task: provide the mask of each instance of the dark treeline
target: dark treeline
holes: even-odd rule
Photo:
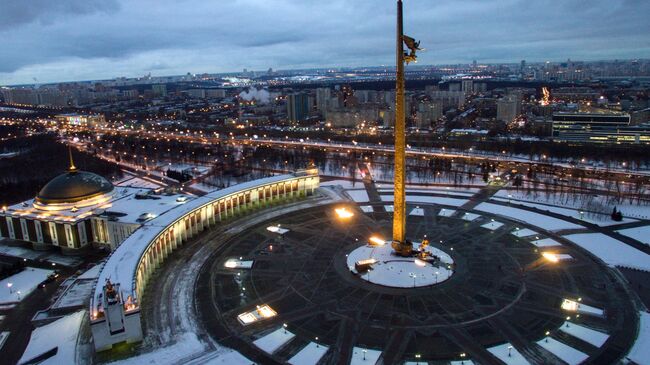
[[[11,155],[0,159],[0,205],[11,205],[34,197],[47,182],[58,175],[66,171],[69,166],[68,150],[66,146],[58,142],[55,135],[35,135],[30,137],[23,137],[0,142],[0,150]],[[75,164],[78,169],[93,172],[108,178],[121,175],[119,168],[115,165],[93,156],[73,150],[73,156]]]

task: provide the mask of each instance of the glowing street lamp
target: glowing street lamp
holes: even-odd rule
[[[548,252],[543,252],[542,255],[545,259],[553,263],[555,263],[559,262],[559,258],[555,254]]]
[[[348,219],[355,215],[346,208],[344,207],[335,209],[337,216],[341,219]]]

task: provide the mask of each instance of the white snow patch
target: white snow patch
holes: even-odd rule
[[[626,358],[635,362],[639,364],[642,364],[647,361],[650,357],[650,313],[646,312],[639,312],[640,316],[639,331],[635,342],[631,349]]]
[[[425,196],[413,195],[406,195],[406,202],[413,203],[418,203],[435,204],[452,206],[459,207],[466,203],[469,200],[463,199],[458,199],[442,197]],[[390,202],[394,201],[394,195],[381,195],[381,200],[386,202]]]
[[[565,344],[550,337],[546,337],[536,343],[559,358],[570,365],[576,365],[581,363],[586,360],[590,356]]]
[[[490,352],[495,356],[508,365],[523,365],[530,364],[517,349],[513,347],[510,343],[506,343],[501,345],[496,346],[486,349]]]
[[[530,242],[534,245],[538,247],[545,247],[562,246],[560,243],[550,238],[546,238],[544,239],[537,240]]]
[[[394,206],[392,205],[388,205],[384,206],[385,211],[388,212],[393,212],[394,210]]]
[[[350,365],[371,365],[376,364],[381,354],[381,350],[376,350],[357,347],[353,347],[353,353],[351,358]]]
[[[470,222],[475,220],[480,217],[481,217],[480,215],[473,213],[465,213],[462,217],[462,219],[466,221],[470,221]]]
[[[311,342],[288,360],[289,363],[293,365],[316,365],[320,360],[328,351],[329,347],[313,342]]]
[[[498,229],[504,225],[503,223],[495,221],[492,221],[488,223],[481,226],[483,228],[485,228],[493,231]]]
[[[609,335],[605,333],[571,322],[565,322],[559,329],[559,330],[568,334],[591,344],[597,347],[601,347],[605,343],[609,337]]]
[[[83,273],[76,278],[79,279],[94,279],[98,278],[100,273],[103,266],[103,262],[94,266]]]
[[[0,281],[0,304],[5,304],[19,302],[29,295],[33,290],[37,288],[39,284],[47,278],[54,271],[36,268],[28,267],[22,271]]]
[[[361,189],[359,190],[346,190],[346,192],[355,202],[360,203],[364,203],[369,202],[369,198],[367,193],[366,190]]]
[[[545,215],[521,209],[505,206],[488,203],[481,203],[474,209],[476,210],[494,214],[507,217],[511,219],[537,226],[545,230],[554,231],[568,229],[577,229],[584,228],[583,226]]]
[[[641,226],[643,227],[638,227],[620,230],[616,232],[636,240],[650,246],[650,226]]]
[[[347,264],[350,270],[355,270],[355,263],[362,260],[371,259],[377,260],[367,272],[359,274],[360,278],[375,284],[392,287],[400,287],[405,288],[427,286],[443,282],[453,275],[453,270],[447,266],[453,264],[453,259],[445,252],[430,245],[424,249],[432,255],[439,257],[440,261],[434,264],[422,261],[413,257],[405,257],[393,256],[391,246],[387,244],[380,246],[363,245],[350,252],[347,258]],[[414,242],[413,247],[416,251],[419,247],[420,243]]]
[[[438,214],[438,216],[447,217],[449,217],[453,215],[456,211],[457,210],[445,209],[443,207]]]
[[[44,365],[50,364],[54,365],[61,364],[75,364],[77,338],[81,324],[86,312],[82,310],[63,317],[55,321],[35,329],[31,334],[30,341],[21,358],[19,364],[25,363],[38,356],[55,348],[57,348],[56,354],[38,363]]]
[[[152,364],[160,365],[165,364],[175,364],[180,362],[194,354],[203,352],[207,346],[198,339],[195,333],[187,332],[179,335],[175,343],[159,347],[152,351],[122,360],[109,363],[111,365],[129,365]]]
[[[416,216],[424,216],[424,210],[422,208],[416,207],[409,213],[409,215]]]
[[[538,234],[538,232],[525,228],[523,229],[517,229],[511,232],[511,234],[517,237],[525,237],[532,236]]]
[[[358,183],[354,184],[350,181],[344,180],[335,180],[331,181],[328,181],[320,182],[319,186],[340,186],[344,188],[345,189],[351,189],[359,186],[360,184],[361,186],[364,184]]]
[[[270,333],[254,341],[254,345],[267,353],[272,354],[295,337],[295,334],[281,327]]]
[[[650,255],[636,249],[620,241],[614,239],[602,233],[588,233],[584,234],[575,234],[564,237],[580,246],[610,265],[616,266],[627,267],[646,271],[650,271]]]
[[[374,211],[373,207],[368,205],[363,205],[365,206],[360,206],[360,209],[365,213],[373,213]]]

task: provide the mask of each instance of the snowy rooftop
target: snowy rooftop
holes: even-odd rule
[[[113,217],[121,222],[132,223],[139,223],[138,220],[143,213],[148,213],[157,216],[181,204],[175,200],[181,195],[166,195],[150,194],[154,191],[150,189],[126,187],[116,187],[112,193],[109,200],[84,207],[75,207],[74,209],[49,211],[39,210],[33,206],[34,198],[8,207],[7,212],[13,215],[27,218],[54,221],[74,222],[105,211],[115,213]],[[149,198],[145,199],[136,199],[136,194],[148,194]]]
[[[126,239],[109,257],[100,274],[91,301],[91,307],[95,306],[94,302],[99,302],[103,284],[108,279],[115,283],[120,283],[120,288],[123,293],[134,295],[135,284],[134,280],[138,262],[145,251],[149,243],[155,239],[164,229],[185,215],[215,200],[255,186],[274,183],[297,176],[295,174],[275,176],[258,180],[251,181],[236,185],[187,201],[183,204],[176,205],[174,209],[169,209],[158,216],[146,222]]]
[[[49,351],[54,349],[58,350],[52,356],[38,363],[43,365],[50,364],[72,364],[76,363],[76,347],[78,335],[85,311],[78,311],[41,327],[36,328],[32,333],[29,343],[20,360],[19,364],[27,363],[28,361]]]

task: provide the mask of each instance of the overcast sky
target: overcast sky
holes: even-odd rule
[[[298,68],[394,64],[395,0],[5,0],[0,0],[0,85],[27,83],[114,78],[118,76],[163,75],[238,71],[244,68],[257,70]],[[650,58],[650,0],[405,0],[405,33],[419,39],[427,50],[420,55],[419,64],[468,63],[475,59],[480,62],[512,62],[574,59],[579,60]]]

